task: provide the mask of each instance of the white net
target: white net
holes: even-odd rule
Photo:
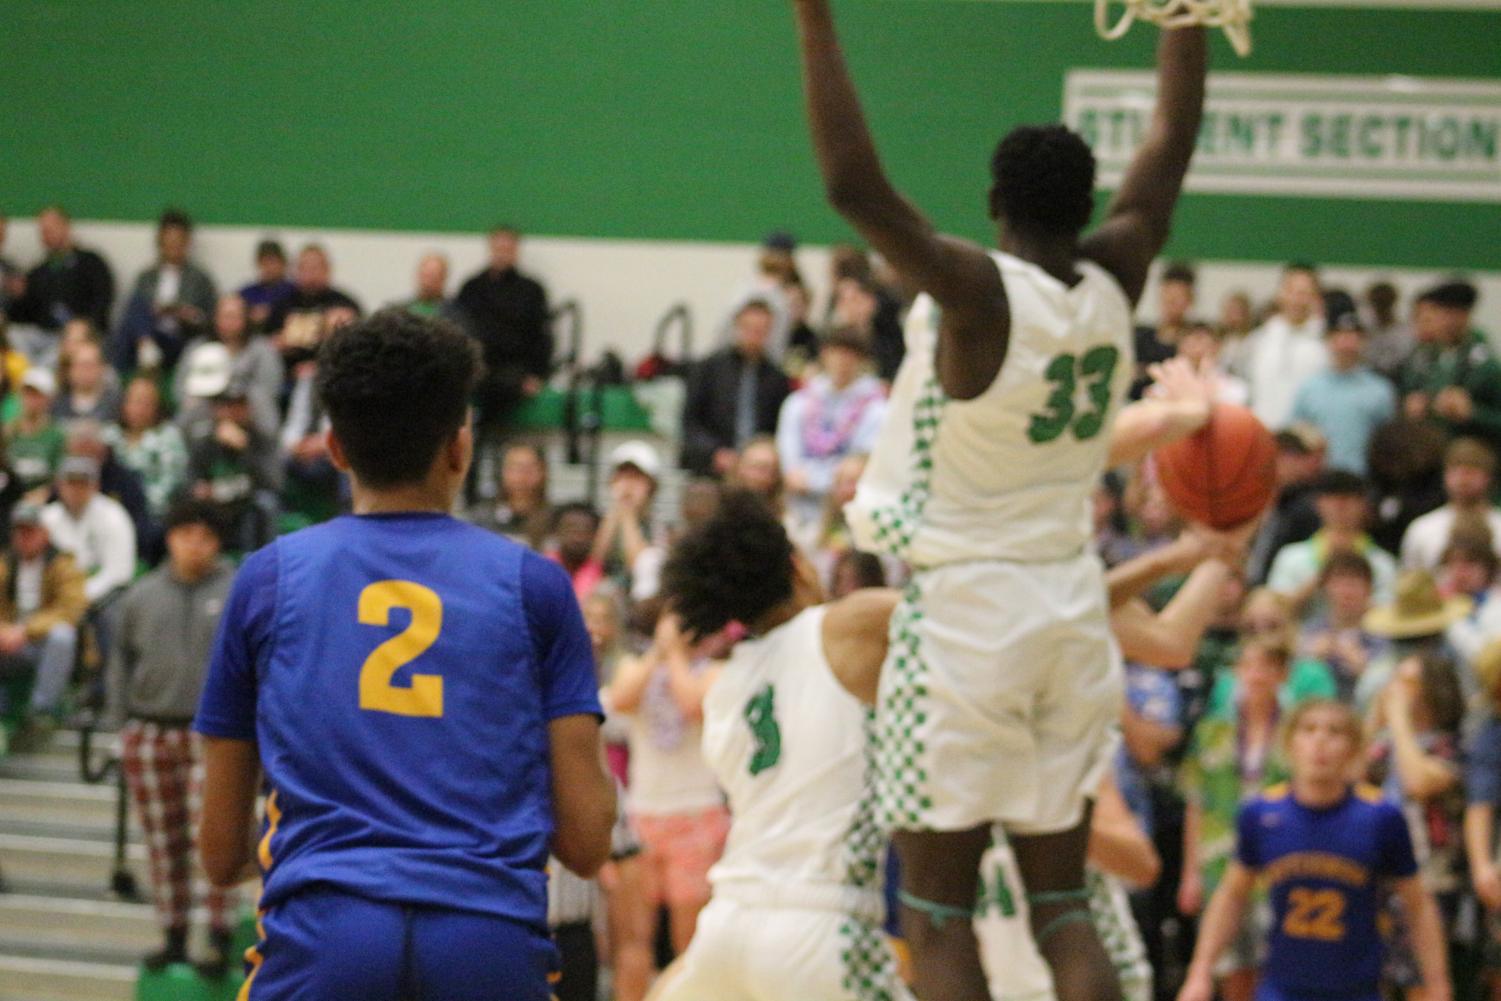
[[[1241,56],[1249,55],[1252,47],[1249,25],[1252,17],[1251,0],[1124,0],[1124,11],[1112,26],[1111,19],[1111,0],[1096,0],[1096,26],[1102,37],[1112,40],[1122,37],[1136,20],[1153,23],[1164,29],[1200,25],[1223,28],[1233,48]]]

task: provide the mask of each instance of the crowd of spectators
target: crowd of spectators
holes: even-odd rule
[[[1501,996],[1501,874],[1494,857],[1494,812],[1501,786],[1501,531],[1496,464],[1501,445],[1501,363],[1470,321],[1477,290],[1463,279],[1438,280],[1405,309],[1387,282],[1355,292],[1324,288],[1314,265],[1290,264],[1264,310],[1245,292],[1226,297],[1211,319],[1198,308],[1193,267],[1174,263],[1162,273],[1158,324],[1136,330],[1137,395],[1151,390],[1147,366],[1177,356],[1194,366],[1213,400],[1250,406],[1277,436],[1276,500],[1217,575],[1195,575],[1213,551],[1203,526],[1182,524],[1155,481],[1151,461],[1109,472],[1093,507],[1099,551],[1114,574],[1153,584],[1133,592],[1125,615],[1159,615],[1168,633],[1159,655],[1130,661],[1118,783],[1164,861],[1161,879],[1133,896],[1162,997],[1170,997],[1192,950],[1195,919],[1231,855],[1235,808],[1249,794],[1285,776],[1276,729],[1293,704],[1318,695],[1346,701],[1365,717],[1371,741],[1366,779],[1404,807],[1444,916],[1461,991]],[[0,707],[41,731],[91,705],[124,730],[128,778],[145,817],[187,815],[186,736],[206,642],[234,559],[284,531],[343,511],[348,501],[324,440],[325,419],[313,389],[320,339],[364,309],[336,285],[329,253],[313,243],[290,255],[273,239],[256,248],[256,282],[227,293],[192,259],[192,220],[175,210],[160,217],[157,258],[119,303],[108,262],[74,242],[67,213],[53,206],[39,216],[45,259],[26,270],[0,258],[4,448],[0,456],[0,515],[10,524],[0,594],[0,699],[29,679],[29,704]],[[833,253],[827,306],[813,303],[786,233],[769,238],[753,279],[730,303],[723,344],[687,369],[680,457],[637,439],[608,452],[602,499],[557,497],[544,444],[512,433],[511,417],[549,381],[553,352],[546,288],[518,270],[521,234],[502,226],[489,235],[489,264],[449,295],[448,262],[433,254],[417,262],[414,293],[393,306],[463,324],[482,348],[487,374],[475,402],[482,439],[497,449],[496,482],[473,491],[464,517],[554,558],[572,578],[597,652],[611,766],[626,792],[631,818],[597,887],[554,879],[555,924],[575,929],[598,918],[618,999],[644,998],[656,965],[688,942],[730,819],[697,747],[706,667],[736,636],[688,644],[656,598],[660,569],[676,534],[712,513],[725,484],[763,496],[831,594],[903,582],[899,562],[854,550],[842,515],[886,416],[886,389],[901,360],[903,295],[854,247]],[[180,957],[188,910],[176,834],[147,824],[165,947],[153,963]],[[1221,966],[1228,1001],[1252,997],[1258,933],[1254,921]],[[1389,983],[1421,998],[1397,909]],[[590,996],[575,966],[559,997]],[[679,487],[671,514],[659,499],[669,478]],[[220,941],[224,900],[210,913]]]

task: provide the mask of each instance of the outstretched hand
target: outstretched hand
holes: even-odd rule
[[[1150,365],[1147,371],[1154,384],[1147,390],[1152,398],[1170,402],[1202,406],[1206,414],[1213,405],[1216,393],[1215,376],[1209,368],[1197,368],[1184,358],[1174,358],[1163,362]]]

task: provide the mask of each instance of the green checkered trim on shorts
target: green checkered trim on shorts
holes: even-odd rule
[[[886,836],[877,822],[878,798],[875,755],[875,712],[867,710],[863,726],[865,741],[865,777],[864,788],[844,840],[845,885],[868,892],[880,892],[884,876],[882,862],[886,846]],[[897,977],[894,960],[882,929],[859,917],[847,915],[840,925],[842,977],[843,988],[858,1001],[899,1001],[910,996],[893,992]]]
[[[874,733],[875,774],[878,797],[877,820],[882,831],[924,829],[926,812],[933,806],[928,791],[929,775],[920,763],[927,748],[917,731],[928,720],[925,707],[927,667],[915,627],[925,615],[920,608],[921,586],[915,581],[909,584],[904,598],[891,617],[891,650],[884,670],[891,673],[889,684],[883,684],[877,709]]]
[[[863,725],[865,753],[865,768],[863,792],[857,804],[855,813],[843,842],[845,874],[844,884],[856,889],[880,892],[884,875],[881,864],[887,841],[885,833],[877,821],[878,791],[876,780],[875,741],[875,712],[867,709]]]
[[[1091,866],[1086,871],[1086,882],[1089,892],[1089,907],[1096,934],[1124,984],[1137,984],[1144,981],[1150,986],[1153,974],[1139,931],[1130,915],[1119,910],[1106,877]]]
[[[840,933],[842,941],[840,956],[844,971],[841,982],[844,989],[857,1001],[898,1001],[900,996],[893,987],[898,982],[893,955],[882,929],[867,922],[851,917],[841,922]]]
[[[872,511],[876,542],[884,550],[902,559],[908,558],[911,544],[931,494],[933,463],[933,450],[947,399],[936,374],[930,375],[914,408],[913,419],[914,438],[911,482],[895,504]]]

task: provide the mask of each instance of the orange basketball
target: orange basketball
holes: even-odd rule
[[[1276,489],[1275,475],[1277,451],[1275,439],[1255,415],[1243,407],[1217,403],[1208,424],[1195,435],[1155,450],[1154,455],[1158,479],[1170,500],[1186,518],[1219,529],[1233,528],[1259,515],[1271,501]]]

